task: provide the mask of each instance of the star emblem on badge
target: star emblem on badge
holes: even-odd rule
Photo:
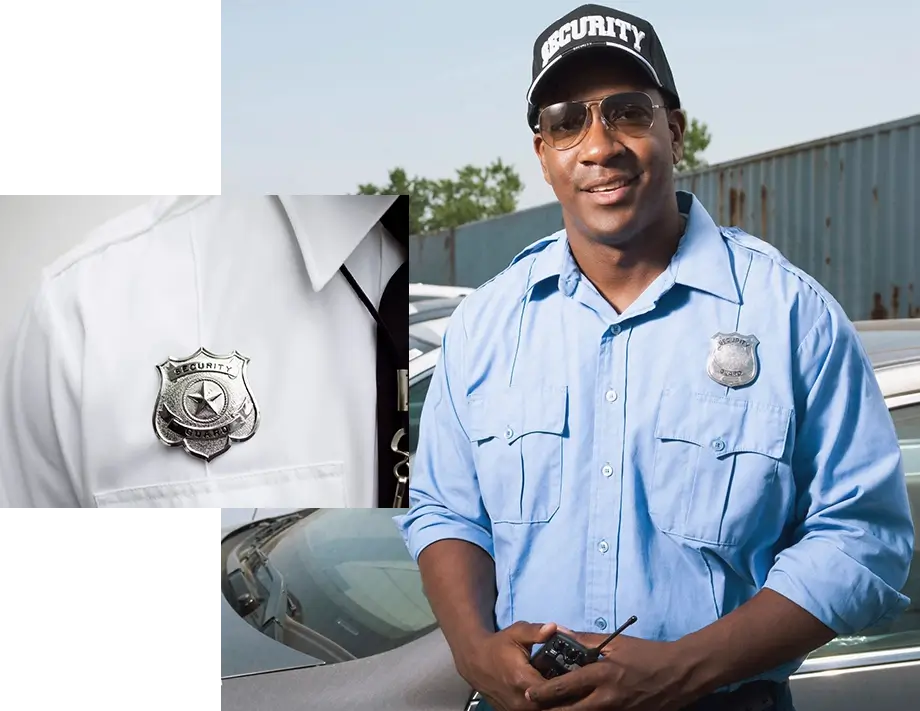
[[[198,419],[209,419],[219,416],[222,411],[225,400],[223,391],[215,382],[208,380],[202,380],[190,388],[186,394],[186,398],[193,401],[195,408],[194,413],[189,413]]]

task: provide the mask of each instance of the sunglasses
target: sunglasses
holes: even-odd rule
[[[598,106],[601,119],[608,130],[618,131],[623,135],[638,138],[647,134],[654,123],[655,110],[666,106],[654,104],[650,95],[640,92],[617,93],[598,99],[584,102],[578,101],[559,102],[546,107],[540,112],[535,129],[547,145],[556,150],[563,150],[571,148],[580,143],[588,132],[593,120],[592,106]]]

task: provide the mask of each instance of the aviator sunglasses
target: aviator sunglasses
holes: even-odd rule
[[[598,106],[601,119],[608,130],[614,130],[631,137],[638,138],[646,135],[653,125],[655,110],[667,107],[654,103],[649,95],[642,92],[628,92],[615,94],[589,101],[569,101],[556,103],[545,107],[539,114],[536,130],[547,145],[556,150],[564,150],[573,147],[582,141],[590,128],[593,120],[592,106]]]

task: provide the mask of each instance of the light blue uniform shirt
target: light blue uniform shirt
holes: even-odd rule
[[[767,587],[792,600],[840,634],[852,633],[902,611],[910,601],[898,592],[906,581],[914,537],[897,437],[874,374],[853,327],[831,295],[769,245],[736,229],[719,228],[692,194],[678,193],[681,209],[689,218],[684,236],[668,268],[619,316],[577,269],[563,231],[528,247],[505,271],[467,297],[452,317],[424,407],[410,490],[410,511],[397,520],[413,556],[438,539],[462,539],[482,547],[494,557],[498,591],[495,613],[500,629],[515,621],[554,622],[579,631],[609,632],[633,614],[639,618],[626,634],[653,640],[674,640],[716,621]],[[712,336],[734,332],[757,337],[758,374],[750,385],[734,388],[717,383],[706,371]],[[777,681],[789,677],[800,660],[764,675]]]

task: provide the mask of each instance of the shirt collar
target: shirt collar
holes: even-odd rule
[[[728,250],[721,232],[705,208],[693,194],[679,190],[677,196],[681,212],[688,215],[685,231],[671,263],[675,282],[693,288],[701,290],[736,304],[740,303],[740,294]]]
[[[726,246],[720,230],[704,207],[694,195],[688,192],[678,191],[677,195],[680,212],[688,216],[686,228],[670,265],[676,283],[698,289],[735,303],[740,303],[739,291]],[[567,295],[571,295],[580,276],[578,268],[570,252],[564,229],[548,238],[555,241],[537,255],[531,271],[527,292],[544,280],[554,277],[558,278],[558,288]]]
[[[301,250],[313,289],[318,292],[325,286],[397,199],[397,195],[326,195],[282,196],[278,195],[279,199],[288,217]]]

